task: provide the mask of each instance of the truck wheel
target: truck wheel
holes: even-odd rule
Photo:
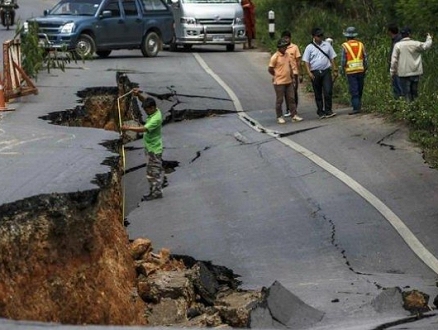
[[[95,51],[96,47],[95,48],[95,43],[92,37],[86,34],[81,34],[83,35],[80,35],[76,43],[74,54],[80,58],[88,57],[93,55]]]
[[[153,57],[157,56],[161,46],[161,40],[157,33],[153,32],[149,32],[143,39],[141,46],[141,51],[144,57]]]
[[[233,44],[230,44],[226,45],[226,50],[229,51],[234,51],[235,49],[235,45]]]
[[[103,58],[107,58],[110,55],[111,51],[112,50],[99,50],[101,51],[96,51],[96,53],[99,57]]]

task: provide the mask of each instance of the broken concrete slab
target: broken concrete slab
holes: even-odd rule
[[[403,311],[403,300],[402,293],[401,289],[397,287],[387,288],[383,290],[380,294],[373,299],[371,303],[376,312],[381,313],[399,312]]]
[[[325,314],[325,313],[314,308],[308,305],[295,295],[289,291],[276,280],[265,292],[265,296],[261,304],[252,311],[250,328],[286,328],[301,329],[308,328],[321,321]]]

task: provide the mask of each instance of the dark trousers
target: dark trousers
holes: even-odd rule
[[[319,116],[331,114],[332,112],[333,82],[331,72],[331,68],[324,70],[316,70],[312,71],[314,78],[312,81],[312,85],[314,93],[315,100],[317,108],[317,113]]]
[[[349,88],[349,92],[351,97],[351,104],[353,108],[353,112],[359,112],[361,111],[362,101],[363,87],[364,89],[365,74],[363,73],[356,73],[352,74],[347,74],[347,79]]]
[[[402,88],[403,94],[405,98],[408,102],[412,101],[416,98],[418,97],[418,92],[419,76],[411,76],[409,77],[399,77],[400,81],[400,84]]]
[[[283,99],[285,99],[287,108],[289,109],[292,117],[296,115],[297,113],[294,96],[294,84],[290,83],[291,84],[275,85],[274,84],[274,88],[276,95],[276,103],[275,107],[276,113],[277,118],[278,118],[283,116],[282,107]]]
[[[393,95],[395,99],[399,99],[399,98],[404,96],[400,81],[400,77],[396,75],[395,75],[393,76],[392,77],[392,83]]]

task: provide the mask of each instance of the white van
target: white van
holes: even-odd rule
[[[167,0],[171,6],[175,23],[175,34],[174,39],[170,45],[170,49],[175,51],[180,44],[185,48],[189,49],[194,45],[225,45],[228,51],[233,51],[236,44],[242,44],[246,42],[245,26],[243,16],[243,10],[239,0]]]

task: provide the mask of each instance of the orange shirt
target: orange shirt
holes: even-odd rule
[[[269,67],[273,68],[275,73],[273,77],[273,85],[279,85],[288,84],[292,83],[292,77],[293,73],[297,70],[295,61],[291,59],[291,56],[287,52],[283,55],[281,52],[277,51],[271,58],[269,63]]]
[[[292,60],[296,62],[296,70],[293,71],[294,76],[299,74],[299,69],[301,54],[299,49],[298,46],[292,43],[291,43],[286,50],[286,54],[287,53],[291,56]]]

